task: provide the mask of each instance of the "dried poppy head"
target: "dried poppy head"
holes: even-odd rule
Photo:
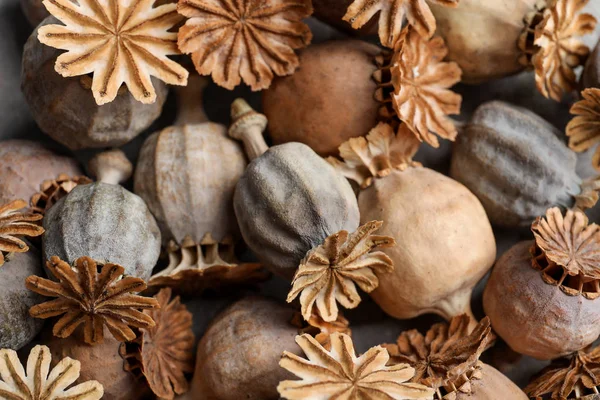
[[[42,44],[38,39],[39,30],[44,27],[57,26],[51,24],[59,21],[50,16],[30,35],[23,52],[21,84],[23,93],[34,117],[41,130],[60,143],[73,150],[92,148],[102,148],[122,145],[130,141],[151,125],[160,115],[168,92],[167,87],[161,82],[153,80],[156,98],[154,104],[143,104],[135,99],[124,87],[115,91],[115,98],[111,103],[101,106],[97,104],[92,91],[93,81],[88,75],[65,78],[55,72],[55,60],[62,52]],[[70,0],[61,0],[74,5]]]
[[[540,359],[553,359],[576,351],[592,343],[600,334],[600,315],[597,304],[600,293],[600,272],[597,255],[600,251],[600,228],[595,224],[589,224],[584,212],[568,210],[564,216],[559,208],[548,209],[545,217],[538,218],[532,225],[535,242],[527,241],[519,243],[506,252],[496,263],[484,292],[484,308],[492,323],[494,329],[515,351]]]
[[[378,119],[378,103],[373,97],[378,85],[371,77],[376,70],[374,59],[381,51],[378,47],[359,40],[340,40],[313,45],[299,53],[301,67],[293,76],[275,79],[272,85],[263,95],[263,110],[269,121],[269,133],[275,144],[298,142],[306,144],[320,155],[331,155],[335,153],[338,146],[349,138],[365,135]]]
[[[6,204],[0,204],[0,267],[2,267],[7,259],[14,253],[23,253],[29,251],[29,246],[21,239],[24,237],[36,237],[44,234],[44,229],[39,225],[39,221],[43,218],[43,216],[24,209],[28,206],[24,200],[16,200]]]
[[[7,203],[15,199],[29,199],[39,191],[41,182],[54,179],[60,174],[65,174],[71,176],[77,176],[83,174],[77,163],[73,158],[56,154],[39,143],[22,140],[7,140],[0,142],[0,177],[0,203]]]
[[[85,176],[78,176],[70,177],[65,174],[60,174],[56,179],[46,180],[41,183],[39,192],[33,195],[30,202],[32,210],[43,215],[49,209],[59,200],[71,192],[73,188],[79,185],[83,185],[92,183],[92,180]]]
[[[569,147],[576,152],[582,152],[597,147],[592,158],[592,165],[596,171],[600,171],[600,151],[597,146],[600,141],[600,88],[590,88],[584,90],[581,94],[583,99],[572,106],[571,111],[575,116],[568,124],[566,129],[566,133],[569,138]]]
[[[356,181],[362,187],[357,197],[362,221],[379,220],[384,222],[378,234],[394,237],[398,246],[381,249],[394,263],[394,271],[379,281],[379,287],[370,294],[384,311],[397,318],[411,318],[426,313],[436,313],[447,319],[462,313],[470,314],[470,301],[472,289],[493,264],[496,253],[495,241],[491,227],[484,210],[476,197],[461,184],[412,160],[420,144],[418,140],[406,125],[401,125],[397,132],[388,124],[380,123],[366,137],[354,138],[340,146],[340,154],[344,162],[331,157],[327,160],[349,179]]]
[[[411,381],[427,385],[435,389],[434,399],[439,400],[469,399],[478,400],[527,399],[526,395],[504,375],[491,366],[479,361],[480,354],[493,345],[494,336],[491,331],[489,318],[485,318],[477,325],[467,314],[453,317],[448,323],[439,323],[432,326],[424,336],[416,330],[405,331],[399,336],[396,344],[384,345],[391,355],[391,364],[405,363],[415,368],[416,372]]]

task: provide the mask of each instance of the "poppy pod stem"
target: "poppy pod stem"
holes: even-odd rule
[[[242,141],[247,155],[250,161],[260,156],[268,150],[268,146],[264,140],[263,133],[267,125],[267,118],[262,114],[255,112],[244,99],[238,98],[232,103],[231,110],[232,123],[229,130],[229,136],[234,139]]]
[[[208,78],[194,74],[189,77],[188,85],[177,87],[176,90],[178,107],[178,111],[175,124],[180,126],[185,125],[199,124],[209,122],[209,120],[204,110],[203,99],[204,91],[208,85],[209,81]]]
[[[478,322],[474,315],[473,315],[470,303],[471,300],[472,288],[470,288],[456,293],[438,304],[433,311],[445,319],[450,320],[455,316],[465,314],[469,316],[469,330],[472,330],[476,326]]]

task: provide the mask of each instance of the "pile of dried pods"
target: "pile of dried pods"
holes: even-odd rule
[[[0,400],[140,400],[145,399],[220,400],[337,399],[360,400],[600,400],[600,224],[600,64],[600,0],[20,0],[21,10],[0,4],[0,22],[12,20],[29,39],[11,34],[0,38],[0,50],[18,48],[0,59],[0,83],[20,83],[22,93],[6,93],[0,101],[0,120],[20,113],[21,102],[38,128],[0,132]]]

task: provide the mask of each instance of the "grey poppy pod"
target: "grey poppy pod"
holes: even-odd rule
[[[577,157],[559,138],[560,133],[557,129],[537,115],[523,108],[498,101],[482,104],[475,112],[470,121],[458,137],[453,152],[450,175],[468,188],[478,197],[485,209],[492,224],[505,227],[528,226],[537,217],[544,214],[546,209],[556,206],[571,208],[581,201],[581,208],[589,201],[590,190],[576,172]]]
[[[261,156],[252,161],[237,185],[234,197],[234,208],[244,240],[264,264],[275,272],[291,277],[308,251],[322,244],[327,237],[341,230],[352,232],[359,226],[360,218],[356,197],[348,181],[329,164],[306,145],[298,143],[288,143],[270,148]]]
[[[123,86],[113,102],[100,106],[96,104],[91,89],[91,80],[88,76],[68,78],[64,78],[55,71],[55,63],[60,51],[43,44],[38,40],[38,31],[39,27],[58,22],[54,17],[48,17],[29,38],[24,48],[22,64],[21,84],[22,90],[34,118],[41,130],[55,140],[73,150],[119,146],[130,141],[151,125],[160,116],[168,91],[166,85],[153,78],[153,84],[157,92],[157,101],[151,105],[138,102]]]
[[[43,275],[40,253],[29,244],[30,250],[25,253],[16,253],[10,256],[10,260],[0,267],[0,348],[5,348],[17,350],[29,343],[41,330],[43,326],[43,320],[33,318],[29,314],[29,308],[43,301],[41,296],[27,289],[24,282],[29,275]]]
[[[78,186],[68,195],[53,206],[47,213],[44,219],[44,227],[46,231],[43,237],[43,250],[45,259],[55,256],[70,263],[83,256],[87,256],[98,261],[119,264],[125,268],[125,274],[148,280],[160,254],[161,236],[156,221],[142,199],[118,185],[98,182],[87,185]]]

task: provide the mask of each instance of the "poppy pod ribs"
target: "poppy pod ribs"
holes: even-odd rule
[[[494,101],[480,105],[458,137],[452,156],[450,176],[467,186],[480,200],[494,225],[505,227],[529,226],[536,217],[544,214],[547,209],[555,206],[584,209],[593,207],[598,199],[599,179],[595,178],[583,181],[576,173],[576,156],[559,138],[561,133],[549,123],[529,110],[498,101]]]
[[[484,292],[484,310],[490,318],[494,329],[515,351],[540,359],[552,359],[572,353],[592,343],[600,334],[600,314],[597,303],[600,296],[600,270],[597,259],[600,248],[600,228],[595,224],[589,224],[586,215],[579,211],[568,210],[564,216],[559,208],[550,208],[544,217],[539,217],[532,225],[535,242],[527,241],[519,243],[506,252],[496,263]]]
[[[252,161],[237,185],[234,200],[234,206],[242,234],[247,244],[265,265],[274,272],[289,278],[294,277],[293,286],[287,301],[299,296],[303,315],[308,320],[315,305],[326,322],[336,321],[338,311],[336,300],[349,309],[356,307],[360,301],[355,285],[370,293],[379,283],[377,274],[393,270],[393,263],[384,253],[373,250],[377,247],[386,247],[395,245],[394,238],[372,234],[381,226],[381,222],[371,221],[359,227],[359,214],[356,198],[349,183],[331,166],[308,147],[299,143],[289,143],[268,148],[262,135],[267,122],[266,117],[253,111],[243,99],[237,99],[232,106],[232,122],[230,135],[243,141]]]
[[[495,368],[480,361],[481,354],[494,344],[495,337],[491,330],[489,318],[485,318],[479,323],[475,325],[468,315],[463,314],[452,318],[448,323],[434,324],[424,335],[416,330],[405,331],[398,338],[396,344],[384,345],[390,355],[390,365],[406,363],[415,369],[415,374],[411,381],[432,387],[435,391],[434,400],[527,400],[527,395]]]
[[[384,221],[379,234],[392,236],[400,245],[383,250],[394,263],[394,271],[379,282],[379,286],[371,295],[386,313],[400,319],[410,318],[426,313],[436,313],[447,319],[462,313],[470,314],[470,299],[472,289],[493,264],[496,254],[496,246],[490,224],[483,208],[475,196],[461,184],[441,174],[423,167],[411,159],[419,147],[419,141],[406,126],[402,125],[396,134],[390,125],[380,123],[364,138],[352,139],[340,146],[340,154],[344,162],[332,157],[327,160],[349,179],[356,181],[362,187],[357,197],[362,221],[379,220]]]

